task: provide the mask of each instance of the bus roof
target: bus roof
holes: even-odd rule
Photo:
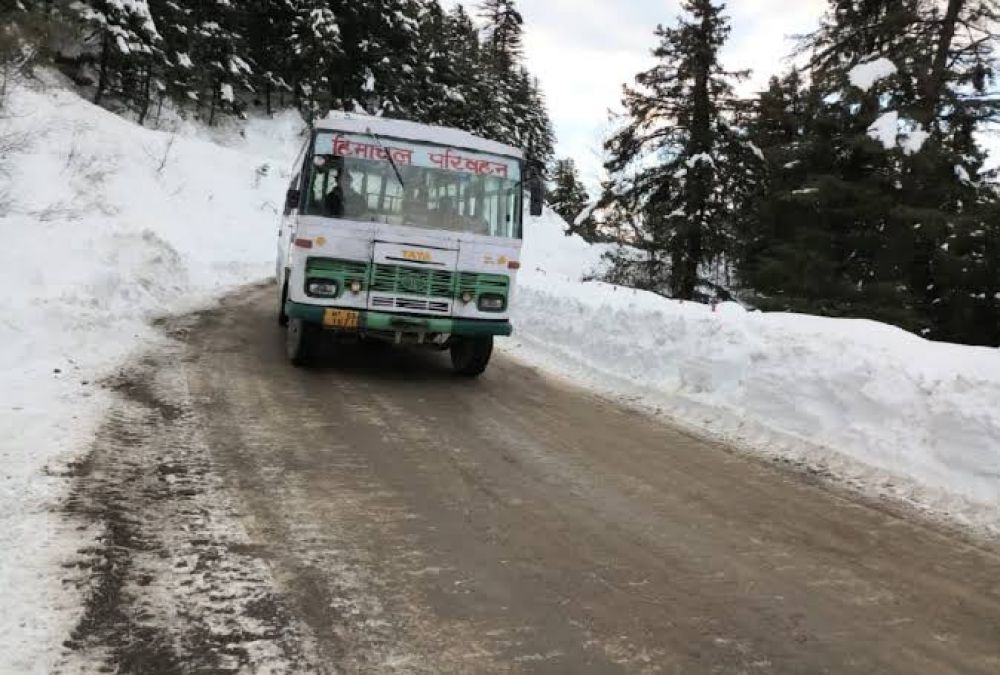
[[[332,111],[325,119],[318,121],[315,126],[317,130],[338,131],[362,135],[371,132],[381,137],[394,138],[440,145],[523,159],[524,153],[515,147],[481,138],[470,133],[452,128],[422,124],[414,122],[336,111]]]

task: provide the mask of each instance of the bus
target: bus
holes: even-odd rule
[[[542,171],[536,164],[526,162],[522,150],[454,129],[348,113],[334,113],[314,126],[294,165],[279,233],[277,267],[280,323],[285,326],[287,356],[294,366],[314,364],[321,343],[339,336],[395,344],[413,344],[449,351],[454,372],[473,378],[484,372],[492,355],[494,338],[512,335],[510,312],[521,258],[524,200],[527,192],[530,215],[541,215],[543,199]]]

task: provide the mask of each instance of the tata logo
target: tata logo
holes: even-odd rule
[[[404,291],[414,293],[420,293],[424,291],[424,286],[423,281],[421,278],[413,276],[404,276],[399,279],[399,287]]]
[[[433,260],[431,252],[424,251],[404,250],[403,253],[403,258],[409,260],[427,263]]]

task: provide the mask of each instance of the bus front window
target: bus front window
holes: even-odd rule
[[[305,214],[511,238],[521,237],[520,165],[517,160],[402,142],[389,139],[382,146],[363,136],[339,136],[320,134],[317,139],[306,203]],[[396,170],[387,158],[389,152],[396,158]]]

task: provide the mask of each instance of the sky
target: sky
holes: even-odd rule
[[[608,110],[620,110],[622,84],[633,82],[634,76],[654,63],[650,53],[657,41],[653,33],[657,24],[674,25],[680,4],[675,0],[521,0],[519,5],[525,20],[525,55],[530,71],[540,79],[557,135],[557,156],[574,158],[587,185],[594,190],[601,180],[601,145],[610,128]],[[753,69],[752,78],[740,86],[741,94],[758,90],[774,75],[789,67],[786,59],[795,46],[791,36],[814,30],[826,5],[826,0],[732,0],[726,4],[732,27],[732,35],[723,53],[723,65],[730,70]]]
[[[675,25],[679,10],[679,0],[519,0],[518,5],[525,19],[524,54],[530,71],[540,80],[557,136],[556,157],[574,159],[584,182],[595,196],[603,176],[601,147],[611,128],[608,112],[621,110],[622,85],[633,82],[635,75],[654,64],[651,52],[657,42],[653,33],[658,24]],[[814,30],[828,4],[828,0],[729,0],[725,6],[733,30],[722,56],[723,66],[731,70],[752,70],[752,76],[737,88],[745,96],[762,89],[772,75],[780,74],[790,66],[789,56],[796,46],[793,37]],[[992,155],[989,165],[1000,165],[1000,134],[987,134],[981,140]],[[480,0],[462,0],[473,16]]]

